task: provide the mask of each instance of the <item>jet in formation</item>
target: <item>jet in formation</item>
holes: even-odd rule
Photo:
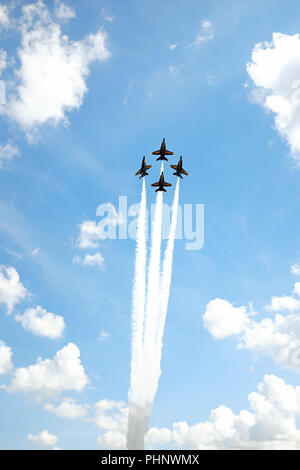
[[[181,155],[179,161],[177,165],[170,165],[171,168],[175,170],[175,173],[172,174],[175,175],[183,179],[182,174],[187,175],[189,174],[182,168],[182,157]]]
[[[169,187],[173,185],[164,181],[164,176],[162,171],[160,178],[158,182],[151,184],[152,187],[158,187],[155,192],[159,191],[163,191],[165,192],[167,191],[163,188],[165,187]]]
[[[147,170],[151,168],[153,166],[151,165],[146,165],[146,163],[145,156],[144,156],[142,161],[142,165],[140,169],[135,175],[135,176],[140,175],[140,179],[145,176],[148,175]]]
[[[161,160],[168,160],[168,158],[166,158],[166,155],[174,155],[174,153],[166,149],[165,138],[164,138],[161,145],[160,149],[156,151],[152,152],[152,155],[159,155],[159,156],[156,160],[156,161]]]

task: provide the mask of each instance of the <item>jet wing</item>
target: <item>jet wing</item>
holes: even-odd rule
[[[145,169],[147,170],[151,168],[152,166],[153,165],[148,165],[148,167],[147,165]]]
[[[160,185],[160,184],[161,183],[157,182],[150,185],[156,187]]]
[[[161,150],[157,150],[157,151],[152,152],[152,155],[160,155],[161,154]]]
[[[181,169],[181,171],[184,175],[188,175],[188,173],[183,169]]]
[[[165,154],[168,155],[174,155],[174,153],[170,151],[166,150],[165,149]]]
[[[178,167],[175,165],[170,165],[171,168],[175,170],[177,170]]]
[[[172,184],[165,182],[164,181],[163,186],[169,186],[167,187],[172,186]]]
[[[142,168],[134,175],[136,176],[140,174],[141,174],[142,170]]]

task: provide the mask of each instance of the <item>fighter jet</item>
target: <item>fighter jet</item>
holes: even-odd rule
[[[163,191],[166,192],[166,189],[165,191],[164,186],[168,187],[173,185],[164,181],[164,176],[162,171],[160,178],[158,182],[151,184],[152,187],[158,187],[158,188],[155,192],[159,191]]]
[[[174,153],[166,149],[165,138],[164,138],[162,142],[161,147],[159,150],[152,152],[152,155],[160,155],[160,157],[156,159],[156,161],[161,160],[168,160],[166,157],[166,155],[174,155]]]
[[[187,175],[189,174],[182,168],[182,157],[181,155],[179,161],[177,165],[170,165],[171,168],[175,170],[175,173],[172,174],[175,175],[183,179],[182,174]]]
[[[153,166],[151,165],[146,165],[145,156],[144,156],[142,161],[142,165],[140,169],[135,175],[135,176],[140,175],[140,179],[145,176],[148,175],[147,170],[151,168]]]

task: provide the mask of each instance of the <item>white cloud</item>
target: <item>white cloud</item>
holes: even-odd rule
[[[128,411],[127,407],[123,401],[117,401],[104,399],[95,403],[95,414],[91,421],[98,427],[105,430],[112,431],[124,431],[127,429]]]
[[[90,254],[86,254],[84,258],[81,257],[77,255],[74,256],[73,260],[73,264],[78,264],[84,266],[93,266],[104,267],[105,261],[103,255],[99,252],[96,253],[92,255]]]
[[[20,69],[16,71],[18,81],[15,94],[11,95],[7,106],[2,110],[11,118],[20,124],[31,138],[35,127],[45,123],[56,124],[61,121],[66,121],[66,113],[75,109],[79,109],[82,104],[84,95],[87,91],[86,79],[90,72],[89,68],[92,62],[99,61],[105,61],[110,55],[106,44],[107,36],[104,30],[85,36],[83,40],[71,41],[66,35],[62,34],[61,27],[53,21],[47,8],[43,2],[40,0],[36,3],[27,5],[22,8],[23,15],[21,19],[22,42],[18,50]]]
[[[18,314],[15,316],[15,320],[21,323],[24,329],[30,331],[34,334],[38,336],[48,337],[54,339],[61,338],[63,334],[65,327],[65,322],[63,317],[46,311],[46,310],[39,306],[35,308],[30,308],[26,309],[23,315]]]
[[[300,39],[299,34],[292,35],[288,35],[280,33],[273,33],[272,42],[257,43],[252,50],[252,60],[247,65],[247,71],[256,86],[254,91],[260,95],[260,103],[269,111],[275,113],[275,127],[278,132],[288,144],[290,147],[291,154],[299,165],[300,159],[300,49]]]
[[[291,273],[295,275],[300,275],[300,264],[293,264],[291,267]]]
[[[57,436],[53,434],[51,434],[46,430],[45,430],[35,435],[29,434],[28,433],[27,439],[36,442],[39,446],[44,447],[50,447],[55,446],[58,440]]]
[[[8,11],[8,7],[6,5],[2,4],[0,4],[0,25],[5,26],[3,27],[8,27],[10,22],[9,17]]]
[[[12,356],[13,353],[11,348],[10,347],[5,345],[4,341],[0,341],[0,374],[5,374],[9,372],[13,369]]]
[[[108,12],[104,7],[103,9],[102,7],[101,14],[105,21],[112,22],[113,22],[115,18],[110,14]]]
[[[98,427],[106,431],[105,433],[98,437],[97,443],[104,449],[126,449],[126,437],[128,417],[128,408],[124,402],[103,399],[95,404],[95,414],[91,421]]]
[[[116,450],[121,450],[126,449],[126,435],[124,432],[116,431],[109,431],[98,437],[97,441],[98,445],[102,447],[103,449]]]
[[[259,450],[274,449],[298,449],[300,445],[300,432],[296,425],[296,419],[300,414],[300,386],[294,387],[286,383],[283,379],[273,375],[265,375],[263,382],[259,383],[256,391],[248,394],[249,410],[243,409],[237,415],[227,406],[222,405],[212,411],[208,420],[191,425],[185,422],[174,423],[171,428],[150,428],[145,437],[145,444],[147,449],[163,447],[165,449],[172,448],[196,450],[231,449],[255,449]],[[99,404],[100,417],[99,426],[107,431],[96,440],[103,449],[126,449],[126,416],[127,410],[122,402],[115,402],[108,400],[102,400]],[[118,412],[123,409],[122,419],[107,419],[106,413],[114,409]]]
[[[189,47],[193,47],[197,49],[203,44],[203,43],[213,39],[214,35],[213,28],[213,23],[208,20],[203,20],[201,23],[200,31],[193,42],[189,44]]]
[[[31,253],[33,255],[31,256],[35,256],[40,252],[40,248],[36,247],[38,248],[33,249]]]
[[[76,419],[82,418],[86,416],[89,408],[87,405],[78,405],[73,398],[64,398],[60,404],[60,405],[56,407],[50,403],[46,403],[44,407],[47,410],[51,412],[57,416],[61,418]]]
[[[0,75],[1,75],[3,71],[7,66],[7,54],[5,50],[1,48],[0,49]]]
[[[54,12],[55,14],[59,19],[66,20],[72,19],[76,17],[76,14],[74,9],[69,6],[66,5],[62,2],[58,0],[56,0],[55,4],[55,8]]]
[[[294,285],[294,287],[293,291],[296,295],[300,296],[300,282],[296,282]]]
[[[228,336],[238,334],[245,329],[249,321],[246,307],[242,307],[236,308],[226,300],[221,299],[217,299],[210,301],[207,305],[205,314],[203,315],[204,327],[216,338],[224,338]]]
[[[80,352],[78,347],[72,343],[69,344],[57,352],[53,359],[43,359],[39,357],[36,364],[16,369],[13,373],[13,377],[9,386],[2,386],[12,392],[22,391],[23,392],[32,392],[39,398],[49,398],[57,396],[63,391],[72,390],[79,392],[83,390],[88,383],[88,379],[80,360]]]
[[[298,449],[300,444],[300,432],[296,426],[296,417],[300,415],[300,387],[296,387],[286,384],[284,380],[273,375],[266,375],[263,382],[258,385],[258,392],[249,393],[248,397],[251,411],[243,410],[237,415],[229,407],[221,406],[212,411],[208,420],[191,426],[184,422],[174,423],[171,429],[165,428],[161,429],[151,428],[146,436],[146,443],[148,447],[160,446],[168,444],[172,447],[187,449],[207,450],[212,449]]]
[[[274,296],[271,300],[271,304],[265,308],[270,311],[292,311],[299,310],[300,306],[300,301],[294,298],[295,297],[288,296],[278,297]]]
[[[80,232],[79,236],[77,240],[77,244],[80,248],[84,249],[93,248],[97,248],[99,240],[103,240],[108,238],[112,239],[116,238],[116,225],[123,223],[122,217],[117,211],[114,205],[108,202],[108,203],[101,204],[97,207],[96,214],[98,216],[102,216],[107,215],[97,223],[96,221],[88,220],[83,221],[79,226]]]
[[[271,311],[276,311],[283,310],[293,312],[284,316],[278,313],[273,318],[264,318],[260,321],[254,321],[251,317],[251,310],[247,312],[246,307],[235,308],[228,301],[224,300],[216,299],[208,303],[203,319],[205,328],[216,338],[224,338],[231,335],[238,335],[238,347],[241,349],[246,349],[258,354],[271,356],[274,361],[282,367],[295,370],[300,371],[300,305],[297,300],[291,297],[286,296],[284,297],[273,297],[271,304],[268,308]],[[297,290],[299,284],[299,293],[300,291],[300,284],[296,283],[293,291]]]
[[[19,156],[20,154],[19,150],[18,149],[15,145],[8,143],[5,145],[1,145],[0,143],[0,169],[2,168],[5,161],[11,161],[15,156]]]
[[[170,50],[173,50],[178,47],[178,43],[173,43],[175,44],[170,44],[169,47]]]
[[[8,314],[11,314],[15,305],[25,298],[28,294],[27,290],[20,281],[19,273],[12,267],[7,267],[3,265],[0,265],[0,302],[6,305]]]
[[[252,322],[240,338],[239,344],[239,348],[247,349],[258,354],[271,356],[280,366],[300,371],[300,318],[299,314],[292,314],[284,316],[276,313],[274,320],[268,318],[264,319],[259,322]]]

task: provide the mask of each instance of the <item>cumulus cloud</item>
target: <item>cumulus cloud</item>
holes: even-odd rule
[[[15,304],[19,303],[22,300],[28,295],[28,291],[20,281],[19,273],[12,267],[7,267],[3,265],[0,265],[0,302],[6,305],[8,314],[11,314],[14,308]]]
[[[252,51],[251,61],[247,65],[247,71],[256,86],[254,93],[259,96],[259,100],[264,107],[275,114],[275,128],[281,136],[288,144],[290,148],[291,154],[300,165],[300,162],[300,64],[300,39],[299,34],[291,35],[273,32],[272,42],[265,42],[256,44]]]
[[[203,316],[204,327],[209,330],[212,335],[216,338],[224,338],[231,335],[235,335],[243,331],[249,322],[247,307],[234,307],[231,303],[226,300],[221,299],[217,299],[210,301],[207,305],[205,314]]]
[[[200,31],[193,42],[189,44],[189,47],[193,47],[197,49],[200,48],[200,47],[203,43],[213,39],[214,36],[213,25],[211,21],[204,19],[201,23]]]
[[[75,10],[69,6],[58,0],[56,0],[54,12],[58,19],[67,20],[75,18],[76,16]]]
[[[5,145],[1,145],[0,143],[0,169],[3,168],[5,162],[10,161],[16,156],[19,156],[20,154],[19,149],[15,145],[8,143]]]
[[[58,440],[57,436],[53,434],[51,434],[46,430],[34,435],[30,434],[28,434],[27,439],[33,441],[42,447],[50,447],[55,446]]]
[[[102,447],[102,449],[117,450],[121,450],[126,449],[126,436],[125,432],[115,431],[109,431],[98,437],[97,441],[98,445]]]
[[[117,401],[104,399],[95,404],[95,412],[94,416],[90,421],[98,427],[106,431],[105,433],[98,437],[97,443],[104,449],[126,449],[126,436],[128,417],[128,408],[123,401]]]
[[[278,297],[274,296],[273,298],[272,296],[271,304],[266,307],[268,311],[292,311],[299,310],[300,306],[300,302],[299,300],[294,298],[295,297],[288,296]]]
[[[2,341],[0,341],[0,374],[5,374],[9,372],[13,369],[12,356],[13,353],[11,348],[8,346]]]
[[[218,449],[255,449],[259,450],[270,449],[298,449],[300,444],[300,432],[296,426],[296,417],[300,415],[300,387],[294,387],[288,384],[282,379],[273,375],[266,375],[263,381],[258,386],[258,392],[252,392],[248,396],[251,411],[243,410],[237,415],[229,408],[222,405],[212,411],[208,420],[191,426],[184,422],[174,423],[171,429],[165,428],[161,429],[151,428],[146,436],[146,443],[149,448],[168,444],[178,448],[203,450]]]
[[[81,405],[77,404],[73,398],[64,398],[60,404],[56,407],[50,403],[46,403],[44,407],[47,410],[51,412],[60,418],[77,419],[85,417],[87,415],[89,406],[85,405]]]
[[[105,31],[99,30],[94,34],[87,35],[81,40],[71,41],[66,34],[62,34],[60,25],[54,22],[46,6],[42,0],[38,0],[37,2],[23,6],[22,11],[21,25],[22,39],[18,52],[21,67],[16,72],[17,79],[16,92],[11,95],[7,105],[2,111],[22,126],[30,138],[35,127],[45,123],[56,124],[61,121],[67,121],[66,113],[75,109],[79,109],[83,102],[83,98],[87,91],[86,79],[90,71],[90,65],[96,61],[104,62],[110,55],[106,44],[107,38]]]
[[[251,318],[251,310],[248,312],[246,307],[235,308],[226,300],[215,299],[207,304],[206,311],[203,316],[204,327],[216,338],[224,338],[231,335],[237,335],[239,348],[248,350],[260,355],[267,355],[273,358],[274,361],[282,367],[295,370],[300,371],[300,305],[298,300],[292,297],[286,296],[281,297],[273,297],[270,305],[266,308],[272,312],[285,311],[290,313],[284,315],[276,313],[274,318],[264,318],[260,321],[256,321]],[[300,283],[296,283],[294,287],[294,292],[300,292]]]
[[[8,27],[10,22],[9,17],[8,8],[6,5],[2,4],[0,4],[0,25],[6,27]]]
[[[48,312],[40,306],[35,307],[37,308],[30,308],[26,309],[23,315],[18,314],[15,316],[15,320],[21,323],[24,329],[30,331],[34,334],[38,336],[48,337],[52,339],[56,339],[62,337],[65,327],[65,322],[63,317],[52,313]]]
[[[87,253],[83,259],[80,255],[75,255],[73,259],[73,264],[78,264],[84,266],[93,266],[104,267],[105,263],[105,261],[103,255],[99,252],[96,253],[92,255]]]
[[[39,357],[36,364],[20,368],[14,370],[13,377],[9,386],[2,386],[11,392],[16,392],[20,391],[33,393],[38,398],[49,398],[57,396],[63,391],[72,390],[79,392],[85,388],[88,382],[88,378],[80,361],[80,350],[74,343],[70,343],[56,353],[53,359],[43,359]]]
[[[296,282],[294,285],[294,287],[293,291],[296,295],[300,296],[300,282]]]
[[[249,407],[235,414],[229,407],[222,405],[211,411],[208,420],[191,425],[186,422],[176,422],[169,428],[160,428],[154,427],[150,428],[145,437],[145,444],[147,449],[164,448],[164,449],[173,448],[194,450],[235,449],[241,450],[246,449],[264,450],[269,449],[298,449],[300,445],[300,431],[297,427],[296,420],[300,413],[300,387],[288,384],[281,378],[274,375],[265,375],[263,381],[258,384],[257,391],[248,394]],[[98,438],[98,444],[104,449],[126,449],[126,434],[124,426],[127,411],[122,402],[112,402],[108,400],[99,401],[100,418],[99,426],[108,430]],[[124,409],[122,419],[105,420],[101,417],[114,407],[116,411]]]
[[[99,401],[95,403],[95,413],[92,422],[99,428],[111,431],[125,431],[127,427],[128,411],[127,407],[123,401],[117,401],[104,399]]]

